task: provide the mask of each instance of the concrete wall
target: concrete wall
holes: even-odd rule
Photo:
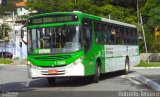
[[[140,55],[140,59],[144,61],[147,61],[147,57],[148,57],[150,62],[160,62],[160,53],[141,53]]]

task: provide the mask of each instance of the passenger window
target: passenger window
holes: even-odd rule
[[[111,33],[110,31],[111,35],[110,40],[111,44],[115,44],[116,42],[116,35],[117,33],[115,28],[113,26],[111,29]]]
[[[102,43],[102,39],[101,28],[101,23],[99,22],[94,22],[94,27],[96,39],[96,43]]]
[[[103,31],[102,29],[103,33],[102,31],[103,35],[102,33],[103,42],[104,44],[108,44],[109,42],[109,30],[107,24],[104,24],[103,27]]]
[[[121,27],[120,30],[120,44],[123,45],[125,44],[125,39],[124,28]]]
[[[83,22],[83,30],[84,40],[84,44],[85,52],[87,52],[91,45],[92,39],[92,21],[88,19],[84,19]]]

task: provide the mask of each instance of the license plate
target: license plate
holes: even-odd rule
[[[57,74],[57,70],[48,70],[48,74]]]

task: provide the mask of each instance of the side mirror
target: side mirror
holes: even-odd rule
[[[24,38],[24,30],[21,30],[21,38]]]
[[[27,45],[27,42],[22,38],[24,38],[24,34],[25,30],[23,29],[27,26],[24,25],[21,29],[21,38],[23,42]]]

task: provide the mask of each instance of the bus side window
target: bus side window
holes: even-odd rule
[[[104,35],[105,33],[104,37],[105,37],[104,43],[107,44],[109,43],[109,35],[107,25],[105,28],[105,32]]]
[[[125,37],[124,28],[122,26],[120,29],[120,44],[123,45],[125,44]]]
[[[107,24],[103,23],[102,23],[101,27],[101,31],[102,43],[104,44],[108,44],[109,38],[108,29]]]
[[[92,39],[92,28],[91,30],[92,26],[92,21],[88,19],[84,19],[82,23],[83,27],[83,31],[84,41],[84,46],[85,52],[87,52],[91,45]]]
[[[136,45],[137,41],[137,40],[136,36],[137,38],[135,29],[132,29],[131,32],[132,34],[131,39],[131,43],[132,45]]]
[[[110,32],[111,34],[110,40],[111,44],[115,44],[116,40],[116,31],[114,27],[112,27],[110,31],[112,32]]]
[[[137,37],[138,37],[137,33],[137,29],[134,29],[135,37],[135,45],[139,44],[138,43]]]
[[[120,44],[120,28],[118,26],[116,29],[116,44]]]
[[[102,43],[102,39],[101,28],[101,23],[99,22],[94,22],[94,28],[95,34],[96,38],[95,36],[96,42],[97,43]]]
[[[130,43],[130,33],[129,28],[125,28],[125,44],[129,45]]]

